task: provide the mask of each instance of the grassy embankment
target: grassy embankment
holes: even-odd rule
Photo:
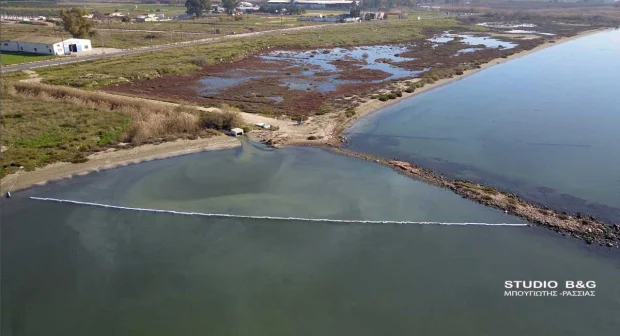
[[[16,80],[25,78],[19,74],[12,75],[4,79],[2,94],[1,124],[2,142],[2,168],[1,177],[14,172],[22,165],[27,171],[56,162],[84,162],[88,154],[117,146],[122,142],[138,145],[144,143],[154,143],[182,138],[193,139],[218,134],[217,130],[240,126],[242,122],[237,112],[230,110],[224,113],[199,111],[188,107],[176,107],[156,103],[63,87],[57,87],[36,83],[15,83]]]
[[[27,53],[7,53],[3,52],[0,56],[0,64],[4,65],[8,65],[22,63],[38,61],[51,59],[56,56],[50,55],[29,54]]]
[[[455,20],[449,19],[434,20],[381,22],[369,24],[340,24],[313,31],[303,31],[292,33],[270,35],[171,49],[157,52],[110,58],[73,64],[69,66],[62,66],[37,69],[44,82],[50,84],[93,88],[157,77],[169,74],[181,74],[218,62],[227,62],[240,59],[267,48],[303,48],[364,45],[407,41],[423,37],[425,30],[439,31],[462,28]],[[469,26],[467,29],[483,29]]]

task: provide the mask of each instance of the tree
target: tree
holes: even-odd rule
[[[78,8],[73,8],[69,10],[62,9],[60,13],[64,28],[67,31],[75,38],[83,38],[94,35],[94,31],[91,30],[92,26],[91,22],[85,17],[89,14],[86,10]]]
[[[203,11],[210,12],[212,4],[211,5],[211,0],[186,0],[185,5],[186,9],[186,13],[189,15],[194,15],[198,17],[202,16]]]
[[[350,12],[350,16],[356,18],[356,17],[360,17],[360,10],[359,6],[358,6],[354,4],[351,9]]]
[[[232,15],[237,7],[238,7],[241,1],[239,0],[222,0],[222,6],[226,9],[226,13],[227,13],[230,15]]]

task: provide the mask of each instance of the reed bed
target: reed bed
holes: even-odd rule
[[[61,102],[105,112],[117,112],[129,117],[131,122],[119,140],[125,142],[130,142],[135,145],[164,139],[168,140],[184,136],[194,137],[204,135],[206,131],[228,129],[242,125],[242,120],[238,112],[230,109],[222,113],[201,111],[193,107],[181,106],[176,106],[129,97],[123,97],[102,92],[80,90],[75,88],[55,86],[41,83],[18,82],[5,89],[8,94],[31,97],[41,101],[52,102]]]

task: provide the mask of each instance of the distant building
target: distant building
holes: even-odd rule
[[[287,0],[268,0],[267,3],[269,5],[289,5],[298,6],[309,9],[350,9],[353,4],[358,4],[360,1],[350,0]]]
[[[323,22],[331,22],[335,23],[340,22],[357,22],[361,21],[361,17],[350,17],[347,13],[342,15],[332,15],[326,16],[322,15],[314,16],[301,16],[297,18],[297,21],[302,21]]]
[[[145,15],[141,15],[135,18],[136,22],[149,22],[164,21],[168,21],[171,19],[166,19],[164,14],[149,14]]]
[[[236,10],[244,12],[249,12],[258,11],[260,7],[258,6],[253,5],[252,3],[246,2],[240,2],[239,6],[235,8],[237,9]]]
[[[19,52],[48,55],[60,55],[83,52],[92,50],[92,45],[90,39],[84,39],[70,38],[64,39],[60,37],[50,37],[29,36],[12,40],[0,41],[0,50],[11,52]]]

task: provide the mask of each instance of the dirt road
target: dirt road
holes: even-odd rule
[[[88,55],[68,58],[63,58],[10,66],[5,66],[1,68],[1,72],[11,72],[53,66],[62,65],[93,60],[104,58],[124,56],[129,55],[175,48],[191,45],[214,43],[226,40],[243,38],[297,31],[306,30],[322,29],[333,24],[322,24],[324,25],[306,26],[248,33],[223,36],[168,44],[124,50],[112,53]]]

